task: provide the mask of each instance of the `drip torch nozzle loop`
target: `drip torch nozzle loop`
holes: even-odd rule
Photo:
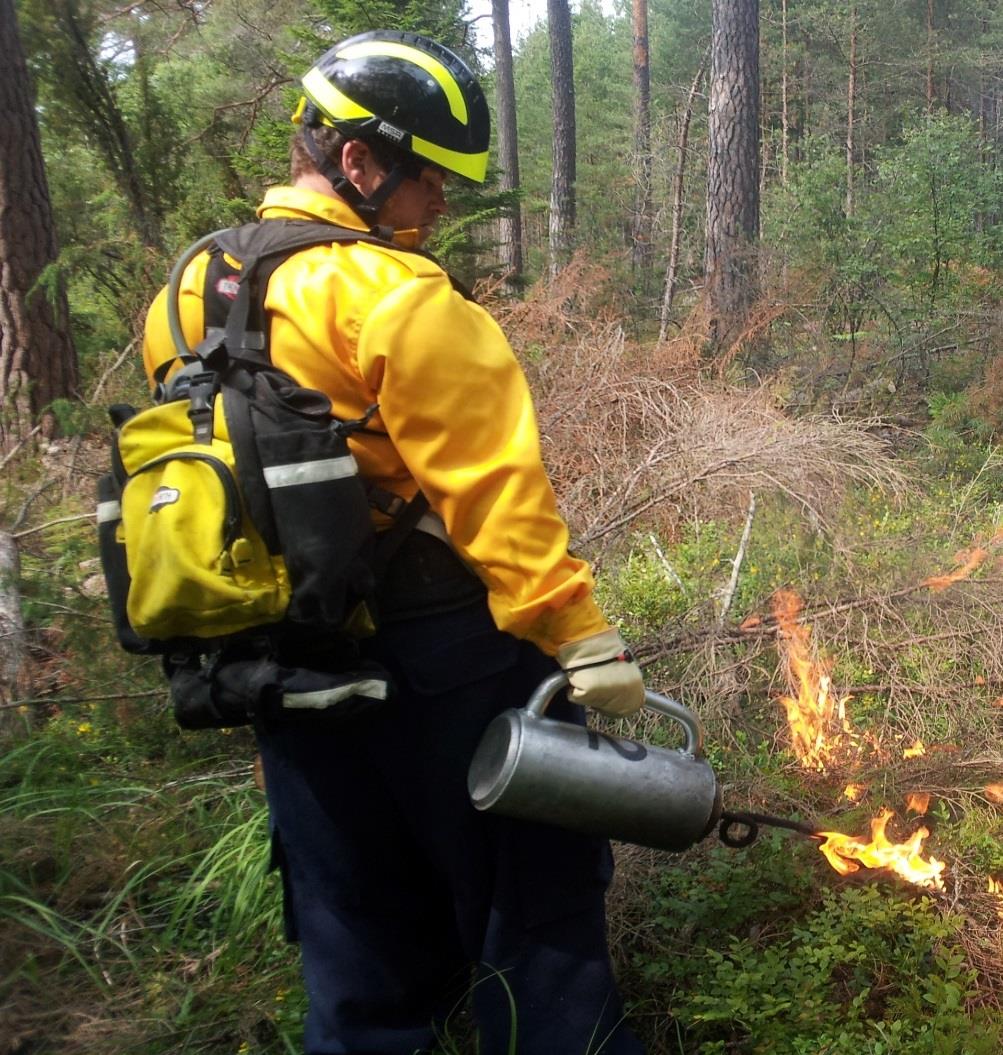
[[[761,825],[783,828],[814,839],[821,838],[815,825],[809,822],[803,822],[762,814],[726,811],[721,814],[718,832],[720,840],[727,846],[734,848],[744,848],[752,844],[758,837]],[[744,832],[733,832],[736,827],[746,828]]]

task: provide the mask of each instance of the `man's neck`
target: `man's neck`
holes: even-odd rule
[[[301,174],[292,185],[299,189],[308,190],[341,200],[328,179],[319,173],[315,172]]]

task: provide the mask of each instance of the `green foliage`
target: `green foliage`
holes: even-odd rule
[[[999,173],[985,166],[977,127],[968,119],[941,114],[905,128],[901,140],[879,149],[870,220],[881,219],[880,240],[889,271],[916,307],[931,310],[940,302],[970,295],[965,284],[972,279],[972,269],[997,267],[1003,253],[1003,230],[996,211],[1002,188]]]
[[[743,852],[715,848],[659,872],[648,895],[652,908],[648,919],[665,954],[641,953],[635,967],[652,986],[672,986],[672,1015],[686,1030],[685,1051],[782,1055],[865,1052],[871,1055],[987,1055],[998,1050],[1002,1026],[989,1015],[966,1009],[977,982],[956,941],[963,920],[942,914],[929,899],[897,896],[877,886],[819,888],[820,857],[809,860],[810,848],[774,831]]]
[[[325,27],[331,30],[329,38],[331,42],[353,34],[375,29],[395,29],[423,33],[449,46],[467,50],[467,58],[471,57],[468,32],[462,17],[465,5],[461,0],[378,0],[359,4],[358,0],[311,0],[311,4],[325,20]]]
[[[963,392],[932,392],[927,401],[931,421],[924,434],[928,444],[925,457],[933,469],[959,482],[971,481],[965,492],[967,499],[983,499],[999,494],[998,488],[1003,481],[999,456],[990,442],[990,431],[986,423],[973,413],[970,397]]]
[[[977,319],[996,287],[996,267],[1003,245],[996,206],[999,196],[999,175],[986,163],[978,129],[969,119],[944,115],[909,117],[891,140],[873,150],[874,167],[857,169],[854,211],[847,212],[845,150],[815,137],[803,140],[786,188],[774,184],[763,196],[763,235],[788,264],[818,286],[818,303],[824,314],[820,339],[814,336],[813,350],[831,367],[819,377],[820,388],[840,383],[844,395],[851,382],[889,404],[905,378],[925,390],[939,381],[960,390],[980,376],[984,360],[959,352],[971,333],[966,313]],[[956,353],[944,361],[930,354],[929,348],[953,344],[959,345]]]
[[[294,955],[283,945],[279,918],[281,902],[274,879],[266,879],[267,840],[264,804],[247,779],[247,765],[233,766],[250,748],[246,737],[213,737],[213,752],[174,770],[168,782],[141,740],[97,710],[85,717],[65,715],[49,720],[41,734],[4,756],[0,768],[0,802],[7,820],[2,831],[5,864],[0,870],[0,927],[5,944],[14,940],[24,953],[11,978],[18,1003],[43,989],[63,986],[68,1007],[51,1012],[47,1042],[55,1043],[60,1029],[69,1031],[77,1000],[92,1019],[102,1023],[101,1040],[88,1050],[155,1053],[185,1050],[193,1041],[205,1050],[234,1052],[243,1041],[253,1042],[256,1052],[293,1052],[302,1029],[303,1002]],[[134,1022],[118,1010],[140,1001],[156,1021]],[[170,729],[163,710],[146,715],[144,722]],[[232,740],[233,756],[219,753]]]
[[[807,1055],[811,1052],[929,1055],[991,1055],[1001,1042],[1000,1025],[964,1009],[976,979],[953,940],[961,922],[942,917],[928,900],[898,900],[871,886],[825,892],[821,904],[790,929],[789,936],[766,943],[733,937],[724,952],[709,947],[690,980],[692,992],[677,1013],[700,1039],[700,1052],[738,1051],[782,1055]]]

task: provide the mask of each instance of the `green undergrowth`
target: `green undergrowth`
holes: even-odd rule
[[[3,1001],[21,1051],[142,1052],[236,1052],[245,1041],[257,1050],[295,1051],[302,1009],[295,960],[281,936],[281,903],[274,878],[267,876],[267,821],[263,798],[251,780],[248,741],[242,737],[224,754],[218,742],[198,759],[170,767],[118,742],[108,751],[97,725],[82,731],[59,723],[6,754],[0,763],[0,805],[5,862],[0,869],[0,918],[5,952]],[[59,1004],[40,1010],[53,991],[62,995]],[[165,714],[153,714],[150,722],[167,722]]]
[[[645,894],[647,911],[632,943],[626,974],[634,991],[648,994],[636,1009],[639,1023],[646,1024],[656,1050],[718,1055],[735,1052],[751,1055],[815,1055],[862,1052],[872,1055],[991,1055],[1003,1045],[1003,1023],[997,1011],[975,1005],[981,984],[959,937],[965,921],[919,891],[889,884],[833,882],[825,874],[826,866],[809,842],[771,831],[745,851],[706,845],[653,869]]]

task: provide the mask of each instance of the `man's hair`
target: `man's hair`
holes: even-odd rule
[[[397,165],[413,158],[412,155],[379,138],[349,136],[332,127],[322,125],[312,129],[314,139],[323,154],[340,169],[341,154],[345,143],[354,138],[359,139],[367,144],[377,163],[384,171],[389,171]],[[292,138],[290,146],[290,175],[293,183],[303,175],[318,172],[317,168],[304,140],[303,129],[297,129]]]

